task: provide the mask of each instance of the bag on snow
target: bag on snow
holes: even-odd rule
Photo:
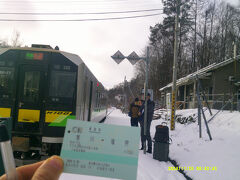
[[[155,159],[161,161],[168,161],[169,153],[169,143],[154,142],[153,157]]]
[[[160,161],[168,161],[169,157],[169,140],[172,140],[169,137],[169,129],[166,125],[162,125],[164,124],[163,122],[161,125],[157,125],[156,128],[156,130],[154,138],[154,145],[153,154],[153,158]]]
[[[162,123],[161,125],[157,125],[156,128],[156,130],[154,138],[155,142],[168,143],[169,143],[169,128]]]

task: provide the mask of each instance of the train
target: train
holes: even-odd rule
[[[59,155],[63,139],[67,119],[72,119],[96,122],[103,122],[107,115],[107,92],[103,85],[97,79],[78,55],[62,51],[60,51],[58,47],[53,49],[50,45],[33,44],[31,47],[13,47],[0,49],[0,118],[10,118],[12,121],[12,144],[15,160],[17,165],[22,165],[38,161],[52,155]]]

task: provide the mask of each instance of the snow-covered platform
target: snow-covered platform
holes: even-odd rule
[[[216,116],[214,120],[209,123],[209,127],[212,135],[213,140],[211,142],[206,132],[204,123],[202,121],[202,137],[200,140],[197,122],[183,125],[185,124],[176,123],[176,127],[174,131],[170,131],[170,136],[173,142],[170,146],[170,158],[176,161],[181,168],[186,168],[185,173],[194,180],[216,180],[235,179],[239,179],[240,175],[240,171],[238,169],[238,165],[240,161],[239,151],[240,153],[240,112],[235,112],[223,111]],[[137,180],[184,180],[186,179],[182,174],[175,170],[169,170],[173,165],[169,162],[161,162],[153,159],[152,154],[144,154],[140,150],[138,165]],[[126,114],[122,114],[120,110],[116,109],[110,109],[114,111],[106,119],[105,123],[126,126],[130,126],[130,119]],[[107,180],[108,178],[67,174],[63,173],[60,179],[62,180],[69,179],[100,180]],[[165,117],[162,119],[153,120],[151,127],[151,134],[153,139],[155,132],[155,126],[161,124],[161,122],[165,121]],[[196,108],[191,110],[178,110],[176,114],[180,114],[188,116],[197,112]],[[205,112],[208,120],[210,116],[206,110]],[[212,110],[214,115],[218,110]],[[167,121],[168,125],[169,121]]]

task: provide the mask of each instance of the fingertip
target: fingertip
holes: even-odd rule
[[[33,177],[33,180],[57,180],[61,174],[62,173],[64,164],[62,158],[61,158],[58,156],[52,156],[52,157],[46,160],[39,168],[35,173]]]
[[[62,158],[59,156],[53,155],[55,156],[53,156],[47,160],[46,165],[47,165],[51,166],[57,170],[62,172],[63,170],[64,163]]]

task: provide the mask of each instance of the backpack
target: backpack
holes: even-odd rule
[[[137,105],[133,105],[131,109],[131,117],[133,118],[137,118],[138,117],[139,107]]]

